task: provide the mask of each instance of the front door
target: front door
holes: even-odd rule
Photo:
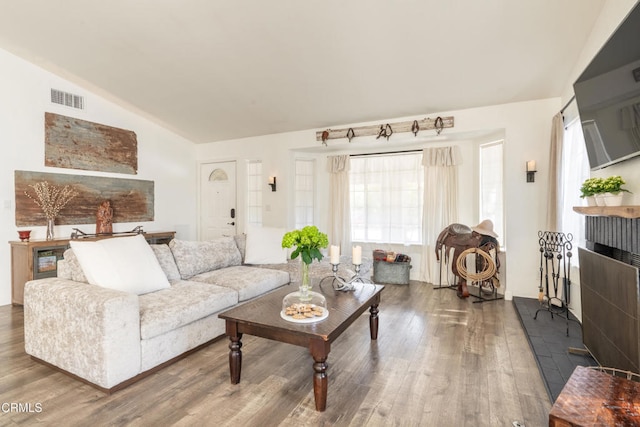
[[[236,161],[208,163],[201,165],[200,182],[200,240],[209,240],[223,236],[232,236],[236,234],[237,215],[236,208]]]

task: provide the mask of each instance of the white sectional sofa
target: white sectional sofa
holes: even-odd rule
[[[99,259],[95,272],[87,268],[85,246],[72,244],[72,248],[65,252],[64,261],[59,262],[58,277],[30,281],[25,285],[24,306],[25,351],[34,358],[67,372],[107,392],[115,391],[146,375],[155,368],[211,341],[225,333],[225,322],[217,317],[218,313],[238,304],[266,293],[290,282],[289,272],[242,265],[243,239],[240,235],[203,242],[174,240],[168,245],[148,245],[156,257],[149,260],[147,250],[129,237],[119,237],[100,241],[102,246],[90,246],[91,260]],[[100,274],[108,276],[115,286],[99,286],[92,284]],[[114,254],[121,254],[123,267],[114,272],[110,257]],[[136,281],[157,273],[159,265],[162,277],[144,283],[141,290]],[[121,287],[124,282],[138,286],[134,292]],[[152,271],[145,277],[139,277],[143,271]],[[120,274],[118,281],[110,276],[115,273]]]

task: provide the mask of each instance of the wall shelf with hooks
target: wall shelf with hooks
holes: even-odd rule
[[[350,139],[365,136],[375,136],[388,138],[393,133],[398,133],[413,132],[416,136],[420,131],[435,130],[439,133],[443,128],[454,128],[454,116],[445,117],[427,118],[419,120],[399,122],[338,129],[330,129],[316,132],[316,140],[324,143],[328,140],[335,139]]]

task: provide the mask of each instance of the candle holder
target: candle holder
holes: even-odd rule
[[[18,232],[20,240],[23,242],[26,241],[28,242],[30,238],[30,234],[31,230],[19,230]]]
[[[355,283],[363,283],[361,284],[369,283],[369,284],[373,283],[371,280],[364,278],[360,275],[361,264],[353,264],[354,266],[355,273],[350,279],[346,280],[338,275],[338,270],[339,264],[332,264],[332,275],[327,276],[320,280],[320,286],[322,286],[323,282],[330,279],[333,289],[339,291],[355,291]]]

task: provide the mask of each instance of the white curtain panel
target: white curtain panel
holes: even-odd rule
[[[558,113],[553,117],[552,122],[549,161],[549,175],[548,182],[547,209],[546,230],[551,231],[560,231],[562,227],[562,217],[561,206],[563,198],[561,178],[563,174],[562,169],[563,169],[562,160],[563,144],[564,126],[562,113]]]
[[[439,265],[436,260],[435,246],[438,235],[447,226],[458,221],[458,165],[462,163],[458,148],[454,146],[449,147],[427,148],[423,150],[424,181],[423,240],[419,280],[438,285],[439,276],[438,271]]]
[[[327,161],[327,168],[330,175],[330,194],[328,206],[329,210],[329,228],[328,237],[331,245],[339,245],[343,254],[347,254],[351,252],[351,223],[350,200],[349,173],[350,159],[349,155],[340,155],[336,156],[328,156]]]
[[[563,191],[559,209],[562,219],[560,223],[562,233],[573,235],[573,252],[572,265],[577,266],[580,258],[576,255],[578,246],[586,247],[584,217],[573,210],[573,206],[581,206],[585,202],[580,197],[579,187],[590,175],[589,163],[580,120],[576,119],[567,124],[564,131],[562,157],[562,175],[561,179]]]

